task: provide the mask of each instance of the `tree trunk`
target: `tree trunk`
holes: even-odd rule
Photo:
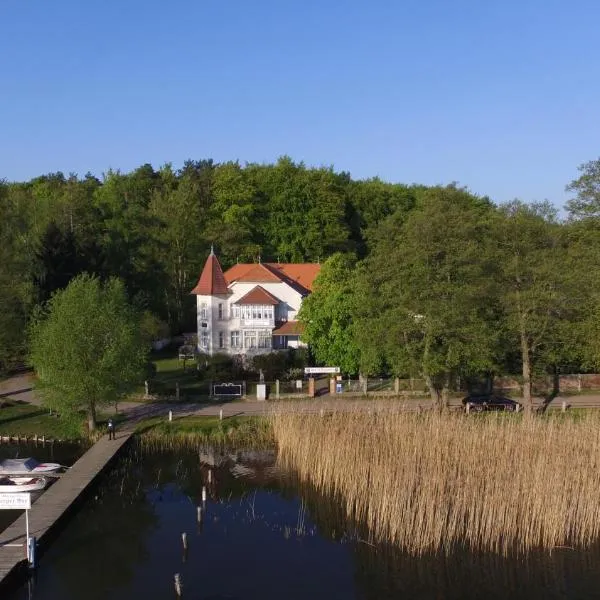
[[[531,368],[531,363],[529,345],[526,337],[522,332],[521,337],[522,370],[523,384],[523,401],[526,412],[532,412],[533,408],[532,395]]]
[[[91,401],[89,406],[88,413],[88,428],[91,433],[96,430],[97,421],[96,420],[96,409],[95,402]]]
[[[444,406],[443,392],[437,383],[435,378],[428,375],[425,375],[426,384],[429,390],[430,396],[434,405],[435,409],[441,412]]]

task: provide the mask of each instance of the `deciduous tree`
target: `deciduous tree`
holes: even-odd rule
[[[113,403],[141,381],[146,362],[147,346],[140,329],[139,316],[128,303],[124,286],[118,279],[111,279],[104,284],[98,279],[85,274],[75,278],[65,289],[55,293],[45,308],[36,315],[31,327],[31,362],[39,378],[39,388],[46,405],[68,416],[74,416],[80,411],[86,411],[90,431],[96,429],[97,407]]]

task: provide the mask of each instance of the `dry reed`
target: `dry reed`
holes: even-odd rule
[[[279,451],[280,467],[292,470],[322,493],[341,498],[346,516],[356,523],[366,527],[372,541],[392,544],[414,554],[443,551],[450,552],[460,547],[504,554],[565,546],[589,547],[598,538],[600,527],[600,417],[593,413],[576,420],[560,416],[544,418],[487,415],[483,417],[457,415],[417,414],[382,407],[371,413],[335,413],[324,416],[301,414],[273,414],[272,424]]]

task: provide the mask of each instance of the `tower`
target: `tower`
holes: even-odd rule
[[[225,321],[228,313],[227,299],[230,292],[219,261],[211,246],[211,252],[205,263],[202,273],[197,284],[191,293],[197,296],[197,320],[198,348],[199,352],[210,355],[224,347],[224,331],[216,327],[217,323]]]

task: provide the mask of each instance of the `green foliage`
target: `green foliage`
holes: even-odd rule
[[[291,348],[286,351],[279,351],[258,355],[251,358],[251,370],[256,377],[262,369],[262,371],[266,381],[273,381],[277,379],[285,380],[298,379],[298,372],[302,370],[308,363],[308,358],[306,350],[302,348],[298,349]]]
[[[338,253],[329,258],[324,264],[314,283],[313,293],[304,300],[298,317],[304,326],[303,340],[309,344],[316,360],[320,363],[331,366],[339,366],[343,373],[354,374],[358,372],[360,361],[360,351],[353,317],[357,300],[355,286],[354,270],[356,261],[352,255]]]
[[[393,215],[384,221],[372,237],[373,250],[360,271],[357,284],[356,319],[355,329],[361,353],[361,366],[366,373],[375,373],[386,364],[395,375],[422,376],[429,380],[432,391],[447,387],[453,374],[467,374],[491,368],[494,363],[494,350],[496,346],[496,325],[494,271],[490,237],[493,209],[489,202],[475,197],[463,190],[451,187],[433,188],[425,192],[410,215]]]
[[[87,411],[90,429],[95,429],[97,407],[115,402],[138,385],[144,374],[147,351],[139,326],[139,316],[128,303],[123,284],[118,279],[111,279],[103,284],[96,278],[82,274],[74,279],[65,290],[56,292],[45,308],[36,314],[31,327],[31,362],[39,378],[39,386],[45,405],[64,414],[76,414],[81,410]]]
[[[595,217],[600,217],[600,158],[583,164],[579,167],[580,177],[572,181],[567,187],[567,191],[573,192],[577,195],[567,203],[567,208],[572,216],[576,218]]]

